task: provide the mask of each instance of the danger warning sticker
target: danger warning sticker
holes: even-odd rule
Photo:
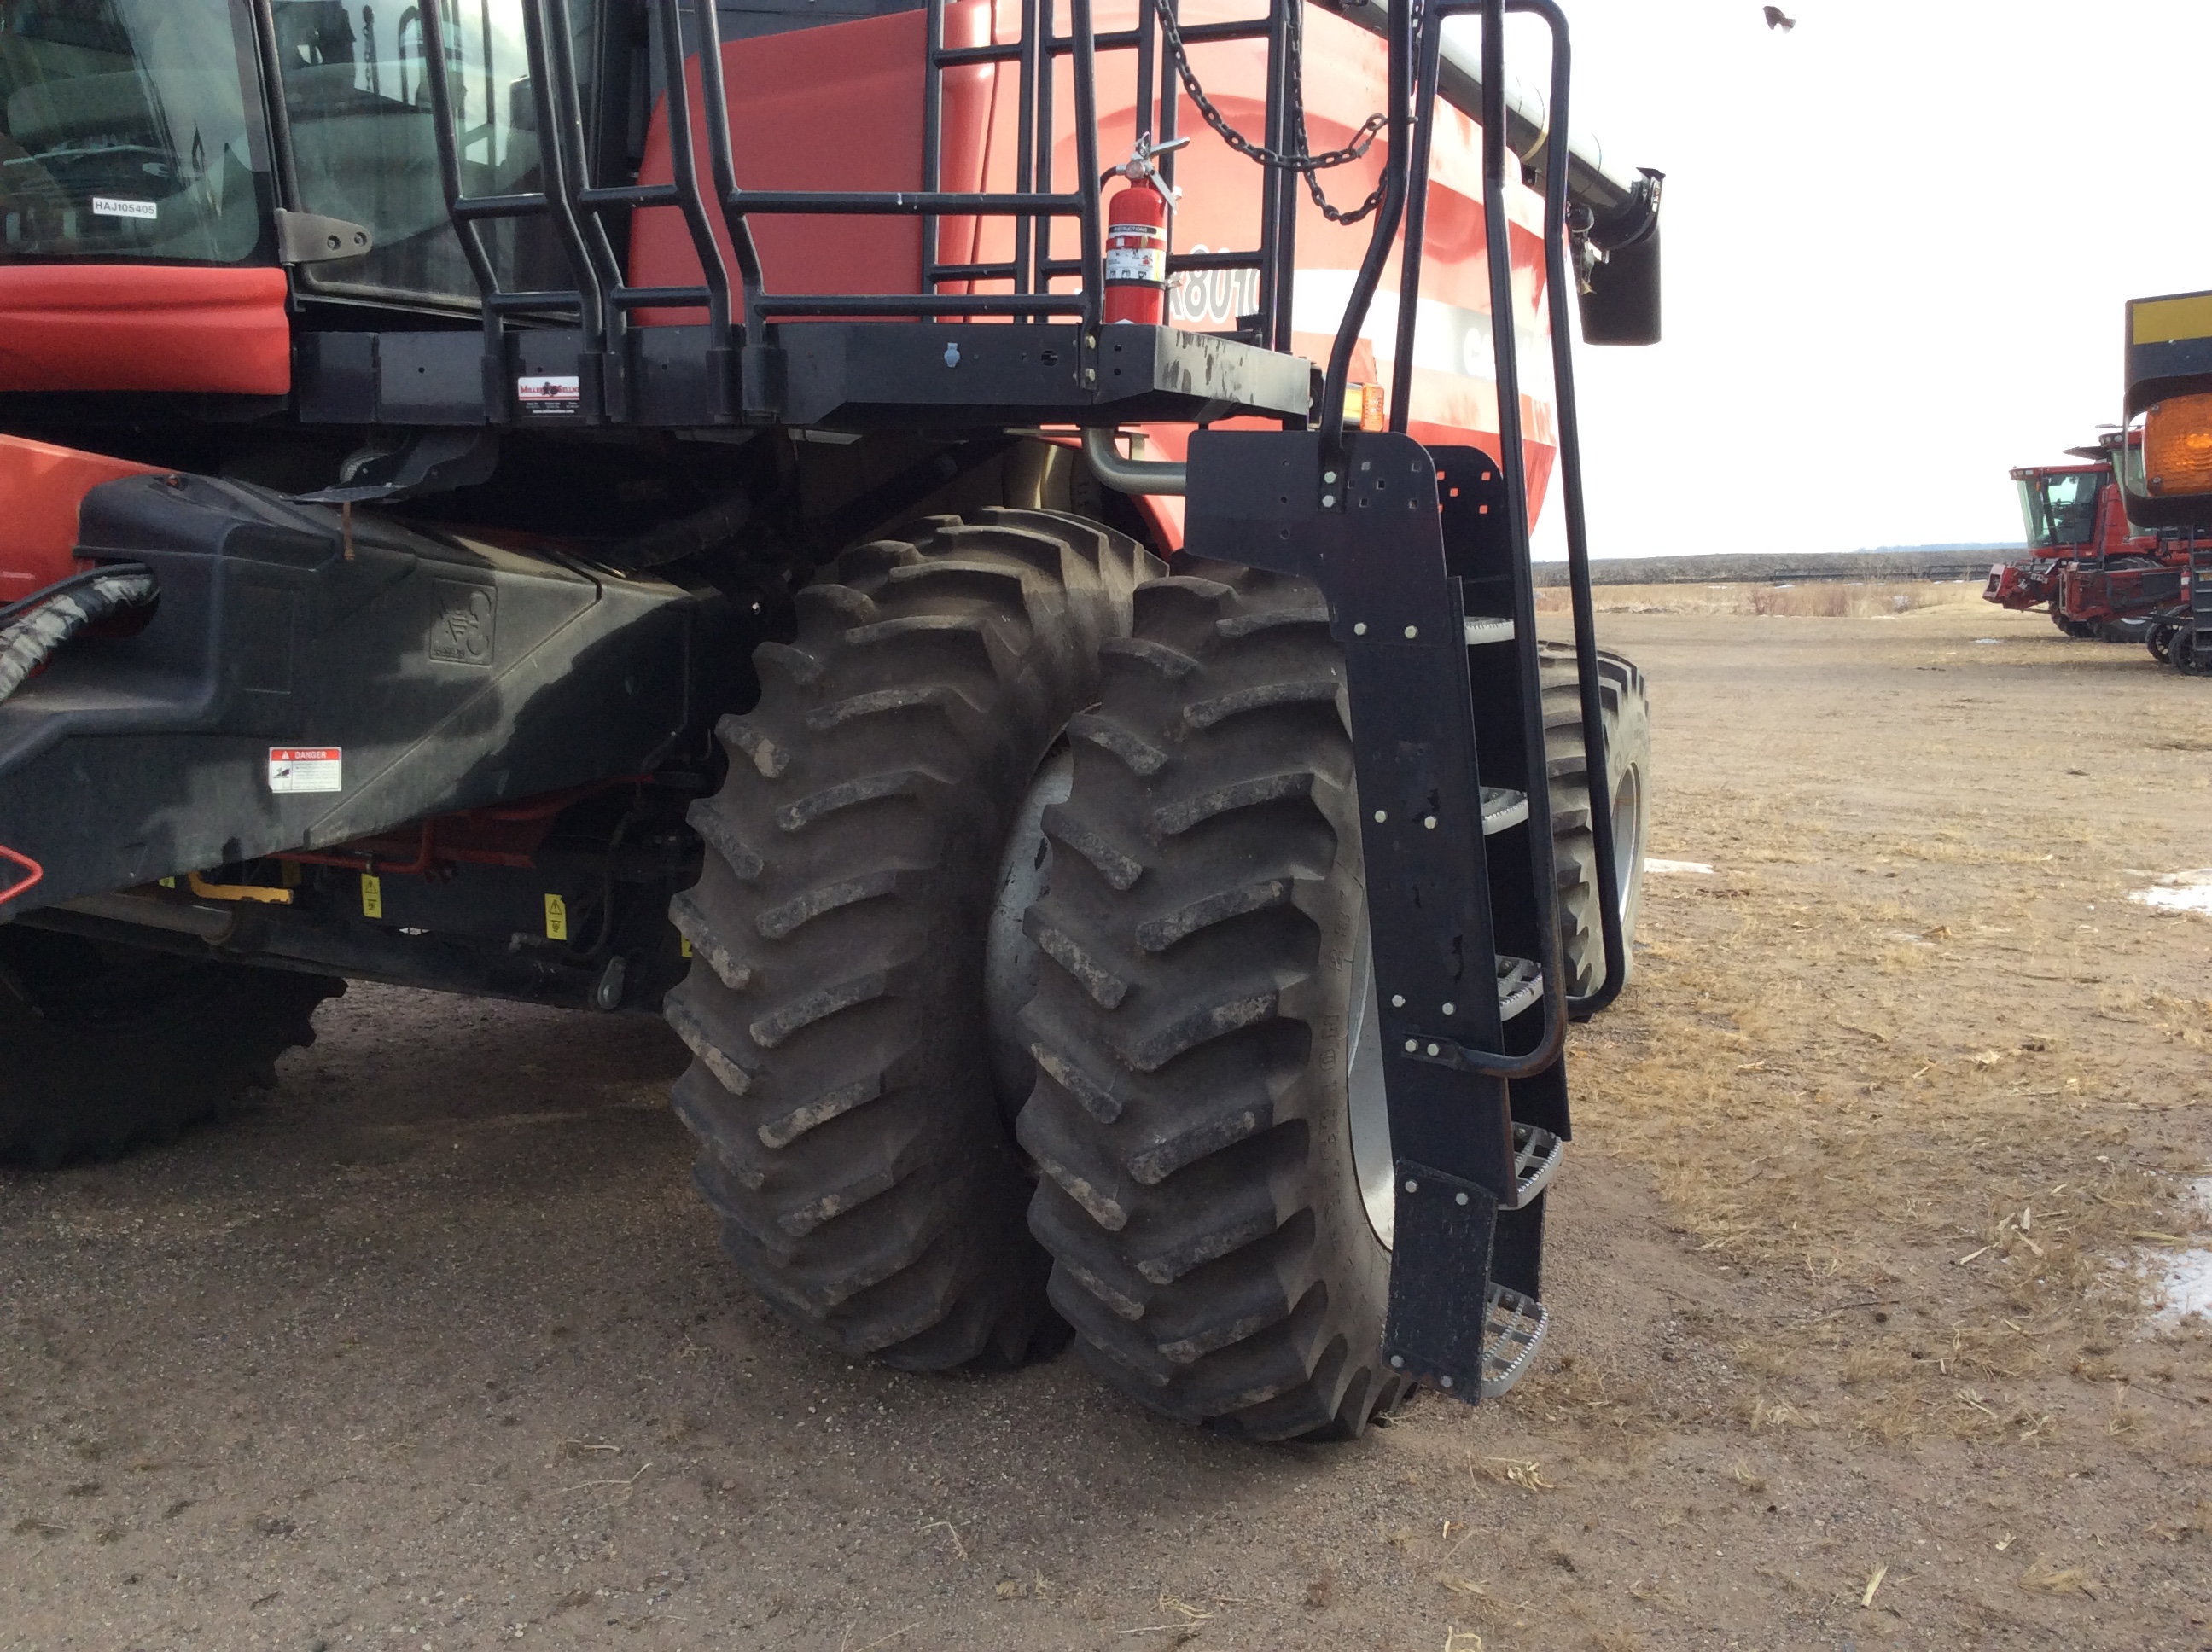
[[[268,785],[272,793],[335,793],[342,790],[342,748],[270,748],[268,755]]]

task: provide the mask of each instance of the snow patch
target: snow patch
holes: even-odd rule
[[[1714,875],[1715,868],[1708,864],[1692,861],[1661,859],[1647,857],[1643,864],[1646,874],[1668,875],[1672,874]]]
[[[2212,917],[2212,868],[2199,868],[2162,875],[2148,888],[2129,892],[2129,901],[2160,910],[2200,914]]]
[[[2212,1248],[2198,1246],[2179,1251],[2149,1251],[2143,1254],[2148,1271],[2153,1275],[2160,1305],[2151,1318],[2153,1326],[2172,1327],[2196,1315],[2212,1320]],[[2201,1216],[2212,1217],[2212,1178],[2203,1178],[2193,1183],[2188,1201]]]

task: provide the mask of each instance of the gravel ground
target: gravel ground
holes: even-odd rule
[[[1616,1013],[1577,1035],[1578,1140],[1553,1200],[1548,1296],[1558,1325],[1539,1371],[1507,1400],[1474,1411],[1426,1395],[1356,1445],[1256,1449],[1179,1430],[1104,1393],[1069,1358],[1015,1374],[922,1378],[850,1365],[787,1333],[721,1266],[664,1091],[681,1051],[657,1026],[356,987],[240,1118],[119,1163],[0,1178],[0,1648],[1354,1648],[2212,1647],[2212,1361],[2198,1324],[2153,1321],[2154,1279],[2202,1236],[2185,1188],[2206,1172],[2212,920],[2128,901],[2157,876],[2212,864],[2212,687],[2152,667],[2140,650],[2064,641],[2042,619],[1954,604],[1872,620],[1634,612],[1605,622],[1652,680],[1659,781],[1652,853],[1710,867],[1651,879],[1638,977]]]

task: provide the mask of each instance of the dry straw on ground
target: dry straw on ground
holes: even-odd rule
[[[1800,617],[1864,618],[1896,615],[1978,600],[1983,586],[1976,581],[1850,582],[1822,581],[1802,584],[1644,585],[1611,584],[1596,586],[1593,598],[1598,613],[1769,616]],[[1569,611],[1569,592],[1563,587],[1546,587],[1536,593],[1539,613],[1564,614]]]

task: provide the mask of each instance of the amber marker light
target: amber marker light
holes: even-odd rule
[[[1352,383],[1346,386],[1344,402],[1344,420],[1346,427],[1370,432],[1387,429],[1385,390],[1382,385]]]
[[[2148,407],[2143,428],[2142,452],[2145,483],[2151,495],[2166,496],[2212,493],[2212,393],[2169,397]]]

